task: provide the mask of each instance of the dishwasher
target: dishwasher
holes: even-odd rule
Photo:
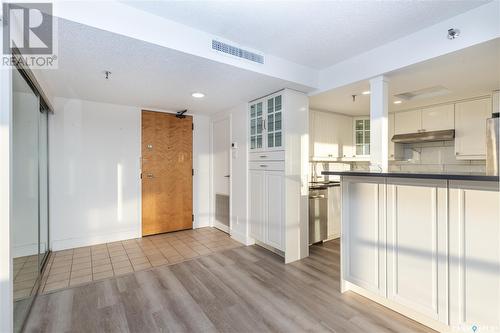
[[[328,221],[328,187],[322,187],[315,189],[310,189],[309,194],[309,245],[325,240],[328,237],[327,233]]]

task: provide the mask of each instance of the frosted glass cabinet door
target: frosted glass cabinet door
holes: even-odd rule
[[[250,111],[249,109],[250,115],[249,120],[250,132],[250,150],[261,150],[264,146],[264,122],[265,116],[263,106],[263,101],[259,101],[250,105]]]
[[[266,148],[269,150],[277,149],[281,149],[283,146],[282,126],[283,122],[282,103],[282,95],[278,95],[266,99],[266,118],[267,116],[265,132],[267,132],[266,143]]]

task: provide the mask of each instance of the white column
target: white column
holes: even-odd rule
[[[377,170],[388,171],[388,137],[389,133],[388,124],[388,105],[389,101],[388,90],[388,79],[384,76],[379,76],[370,80],[370,118],[371,122],[370,143],[370,164],[372,169]]]

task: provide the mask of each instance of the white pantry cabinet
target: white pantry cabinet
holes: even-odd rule
[[[492,109],[492,103],[491,98],[485,98],[483,99],[468,101],[455,104],[455,154],[457,159],[465,159],[469,160],[480,159],[485,159],[486,151],[486,119],[491,117]]]
[[[249,232],[251,237],[266,247],[271,247],[285,257],[285,262],[291,262],[308,256],[308,239],[307,235],[308,217],[308,176],[309,144],[303,140],[307,137],[309,122],[308,97],[304,94],[293,90],[286,89],[249,103],[249,171]],[[263,107],[261,112],[259,104]]]
[[[285,209],[284,203],[285,195],[284,191],[285,185],[283,171],[253,170],[249,170],[250,190],[250,203],[249,207],[250,225],[251,236],[256,239],[281,251],[285,250],[284,244],[285,234],[285,225],[284,221]]]
[[[249,172],[249,188],[250,186],[249,195],[249,224],[250,234],[254,239],[265,242],[265,238],[264,231],[265,227],[264,223],[265,219],[265,204],[266,206],[265,197],[266,189],[265,180],[265,175],[263,170],[251,170]]]
[[[283,149],[283,126],[284,122],[283,117],[284,116],[282,99],[283,99],[282,93],[278,92],[255,101],[251,102],[249,108],[249,122],[250,144],[250,151],[253,152],[279,150]]]

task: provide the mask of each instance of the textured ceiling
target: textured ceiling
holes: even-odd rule
[[[187,54],[65,20],[58,19],[58,49],[59,69],[36,71],[52,96],[65,97],[167,110],[180,110],[187,109],[191,112],[204,114],[222,111],[269,93],[287,87],[307,92],[307,88],[285,81]],[[200,91],[207,95],[202,99],[193,99],[191,93]],[[111,79],[105,81],[103,71],[112,71]]]
[[[494,90],[500,89],[500,38],[481,44],[477,45],[386,74],[389,79],[390,111],[396,111],[474,97],[489,94]],[[369,108],[370,96],[360,94],[364,91],[369,90],[369,81],[363,81],[310,97],[310,108],[353,115],[369,115]],[[442,86],[450,90],[450,93],[439,97],[425,98],[406,101],[398,105],[392,104],[395,99],[394,95],[436,86]],[[352,100],[352,95],[357,95],[355,103]]]
[[[489,2],[481,0],[430,0],[428,1],[121,1],[131,6],[168,19],[223,37],[241,45],[256,49],[312,68],[321,69],[399,38]]]

